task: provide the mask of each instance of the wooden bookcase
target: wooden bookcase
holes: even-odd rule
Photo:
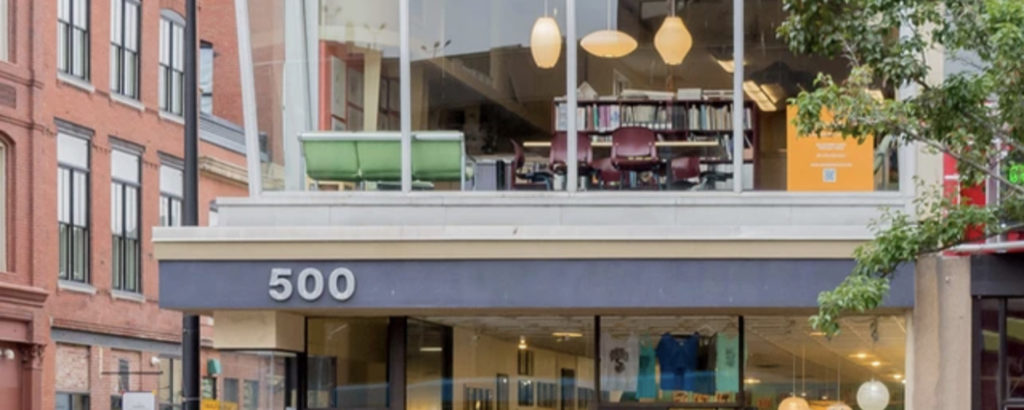
[[[674,100],[636,99],[600,99],[596,100],[580,100],[577,104],[577,127],[579,132],[588,134],[594,142],[610,140],[612,132],[619,127],[635,126],[649,128],[657,134],[659,139],[670,141],[719,141],[721,149],[695,148],[703,164],[731,164],[732,130],[732,100]],[[758,141],[758,113],[756,105],[747,100],[744,104],[745,118],[743,158],[745,164],[752,164],[756,169],[756,149]],[[564,98],[554,99],[554,130],[565,131],[567,118],[567,104]]]

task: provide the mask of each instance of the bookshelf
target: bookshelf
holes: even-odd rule
[[[705,149],[700,155],[702,164],[726,164],[732,162],[732,100],[624,99],[601,99],[578,101],[576,117],[578,132],[590,135],[593,142],[610,142],[612,132],[621,127],[643,127],[651,129],[663,140],[716,141],[721,148],[715,155]],[[756,104],[747,100],[744,104],[744,163],[753,163],[755,146],[758,138]],[[566,131],[568,106],[564,98],[554,100],[554,125],[556,131]]]

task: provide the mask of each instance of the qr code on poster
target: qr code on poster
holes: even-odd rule
[[[823,182],[828,183],[836,183],[836,168],[824,168],[823,171]]]

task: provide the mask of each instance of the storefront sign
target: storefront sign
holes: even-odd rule
[[[155,395],[151,392],[127,392],[122,395],[122,408],[125,410],[154,410],[156,404]]]
[[[321,271],[312,267],[308,267],[301,270],[293,282],[293,270],[289,268],[272,268],[268,284],[270,297],[274,300],[280,302],[285,302],[292,298],[294,292],[302,299],[311,303],[323,297],[325,277]],[[326,279],[327,288],[331,297],[336,301],[343,302],[351,298],[355,291],[356,283],[354,273],[346,268],[340,267],[333,270]]]
[[[201,402],[201,410],[221,410],[221,406],[218,400],[208,399],[203,399]]]
[[[862,144],[853,138],[844,138],[840,135],[804,136],[798,134],[794,122],[797,112],[796,106],[787,106],[787,190],[792,191],[874,191],[874,139],[869,136]],[[821,115],[825,121],[830,120],[831,114],[826,112]]]

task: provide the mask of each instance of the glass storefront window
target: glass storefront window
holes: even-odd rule
[[[775,32],[786,17],[781,0],[744,2],[744,54],[739,64],[734,57],[733,1],[723,0],[693,2],[632,0],[582,1],[575,4],[575,39],[567,40],[566,0],[408,0],[409,27],[400,27],[401,0],[307,0],[287,8],[278,0],[250,0],[250,18],[259,131],[264,134],[264,185],[269,189],[363,190],[373,191],[402,189],[402,138],[409,138],[411,190],[514,190],[652,190],[691,191],[732,190],[739,179],[743,190],[816,191],[882,191],[899,189],[898,146],[890,136],[876,136],[863,146],[852,141],[795,138],[788,99],[811,87],[817,73],[829,73],[840,81],[849,74],[848,64],[843,60],[793,54]],[[737,67],[743,67],[741,96],[733,96]],[[408,78],[402,78],[402,44],[408,45]],[[571,163],[568,147],[575,137],[577,162]],[[893,98],[892,88],[878,87],[880,97]],[[575,166],[579,179],[571,184],[566,179]],[[570,71],[575,71],[575,84],[566,83]],[[572,121],[579,134],[567,135]],[[411,125],[402,134],[403,117]]]
[[[837,136],[832,137],[798,136],[792,122],[796,114],[796,107],[789,104],[789,99],[796,97],[801,90],[811,90],[819,73],[829,74],[836,82],[843,82],[850,74],[850,63],[845,59],[793,54],[786,43],[774,33],[787,17],[782,0],[747,2],[745,34],[759,41],[745,43],[743,90],[746,100],[753,102],[757,112],[754,126],[758,138],[750,152],[744,151],[744,159],[753,184],[745,189],[789,191],[829,191],[860,192],[897,190],[899,186],[898,146],[892,136],[874,136],[863,144]],[[893,98],[893,90],[881,86],[872,91],[880,98]]]
[[[640,317],[617,317],[603,316],[601,321],[600,352],[601,357],[600,366],[602,400],[611,403],[738,403],[740,383],[740,331],[737,317],[646,316]]]
[[[530,316],[526,317],[433,317],[409,321],[407,409],[422,410],[515,410],[529,408],[560,410],[582,410],[596,408],[596,397],[594,392],[593,317]]]
[[[307,407],[316,409],[387,409],[388,318],[325,318],[307,320]]]
[[[220,381],[220,388],[216,390],[221,393],[218,398],[222,408],[233,408],[243,410],[283,409],[289,406],[294,406],[295,400],[288,388],[291,381],[287,363],[295,358],[294,354],[264,351],[242,351],[238,352],[219,352],[219,357],[222,367],[222,372],[218,377]]]
[[[857,408],[856,395],[858,389],[863,383],[876,380],[884,384],[890,393],[888,409],[903,409],[905,387],[903,383],[905,372],[906,325],[901,317],[890,316],[870,317],[847,317],[842,319],[843,332],[829,340],[809,327],[806,316],[745,317],[746,345],[749,349],[744,375],[744,383],[750,407],[762,410],[775,410],[784,399],[795,396],[806,400],[812,408],[826,408],[836,401],[841,401],[852,407]]]

